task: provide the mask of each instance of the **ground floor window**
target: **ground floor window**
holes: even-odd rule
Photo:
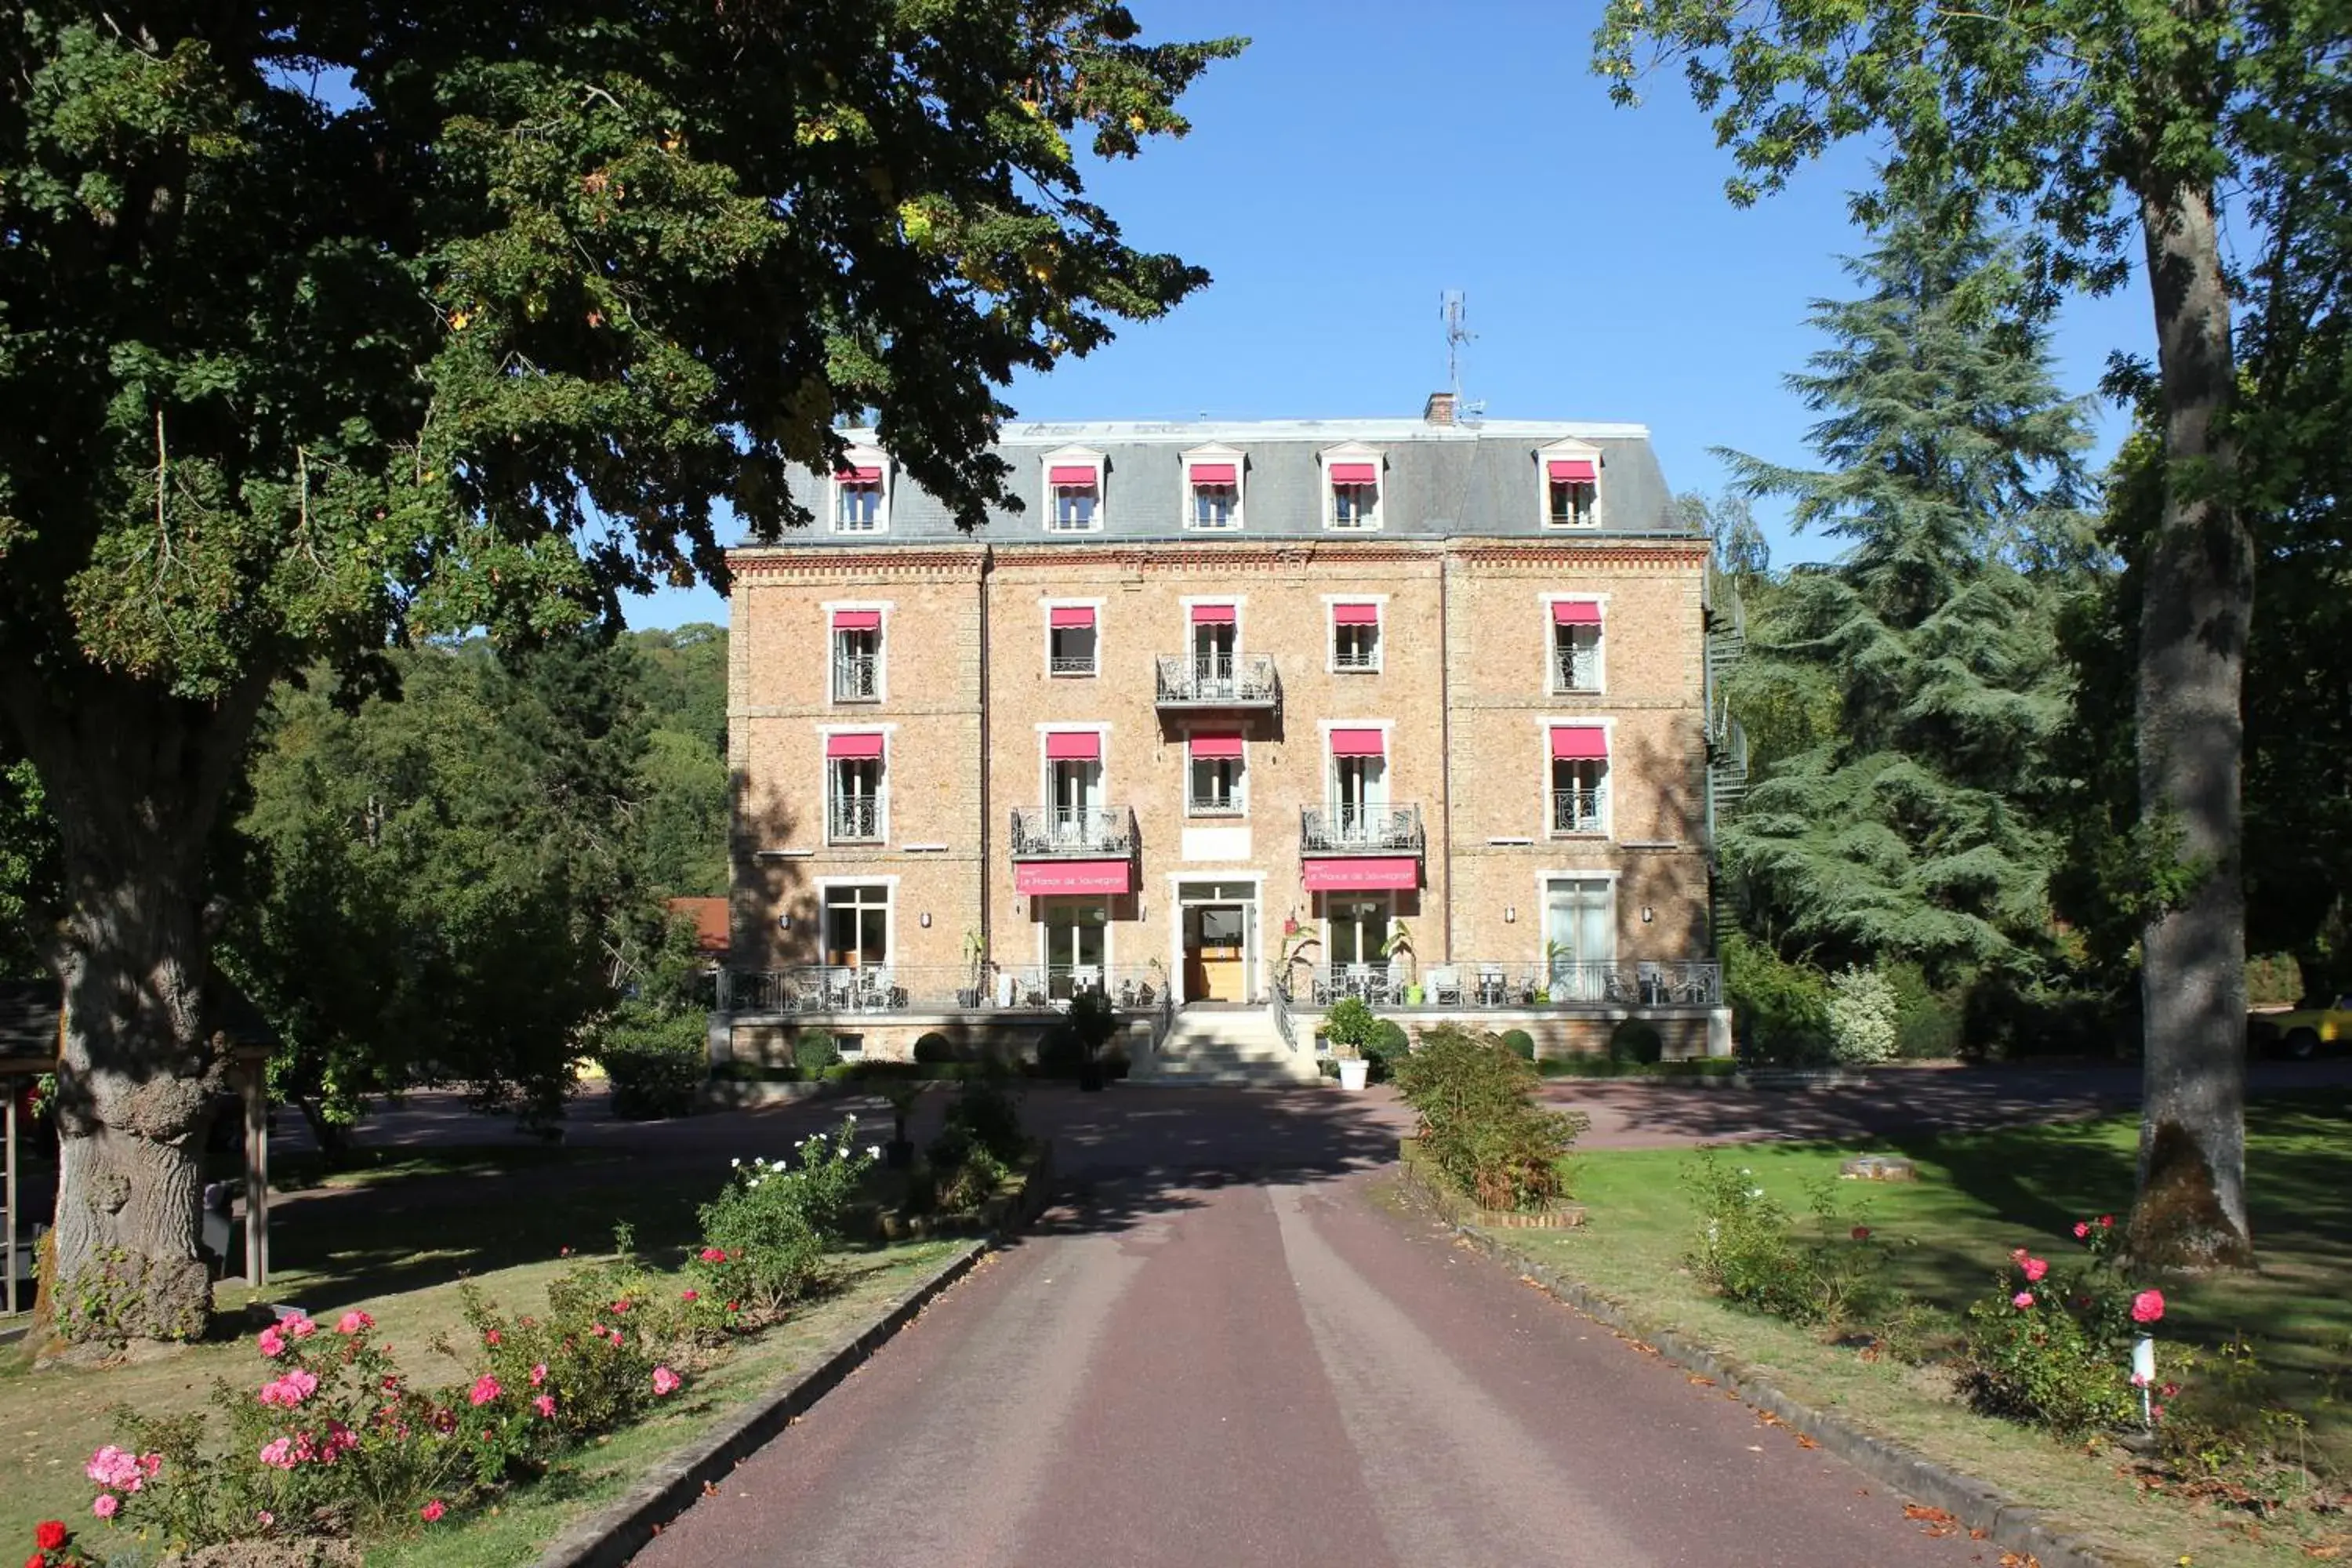
[[[1604,996],[1616,950],[1613,885],[1606,879],[1554,879],[1546,883],[1545,962],[1552,1000],[1599,1000]]]
[[[887,884],[834,885],[824,890],[824,908],[825,963],[832,965],[867,966],[888,963],[890,889]]]
[[[1109,911],[1108,900],[1099,897],[1054,897],[1039,899],[1044,930],[1047,991],[1054,999],[1066,1000],[1076,992],[1102,984],[1105,979]]]

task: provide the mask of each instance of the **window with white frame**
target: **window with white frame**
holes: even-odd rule
[[[824,945],[827,965],[867,967],[887,963],[891,889],[887,883],[827,886],[824,892]]]
[[[1096,611],[1092,605],[1058,605],[1049,608],[1048,646],[1049,674],[1055,677],[1093,677],[1098,673],[1098,634]]]
[[[1599,523],[1599,460],[1597,457],[1551,456],[1545,460],[1546,528],[1593,528]]]
[[[1185,460],[1186,527],[1192,531],[1228,531],[1242,528],[1240,476],[1242,465],[1238,455],[1213,451],[1187,457]]]
[[[1381,668],[1381,643],[1380,605],[1376,603],[1336,603],[1331,608],[1332,667],[1336,671],[1358,673],[1377,672]]]
[[[1550,728],[1550,762],[1549,833],[1553,836],[1605,835],[1609,832],[1609,764],[1607,731],[1598,726],[1557,725]]]
[[[1086,532],[1097,531],[1102,525],[1103,463],[1097,457],[1075,458],[1064,457],[1049,462],[1047,468],[1045,528],[1050,531]]]
[[[887,776],[886,737],[879,733],[847,733],[830,736],[827,746],[827,840],[834,844],[880,842],[887,834]]]
[[[1244,749],[1242,735],[1235,733],[1193,734],[1188,743],[1187,812],[1192,816],[1237,816],[1245,814],[1244,780]]]
[[[880,701],[883,687],[882,614],[878,609],[838,610],[833,613],[831,637],[831,695],[835,703],[860,703]]]
[[[1549,671],[1549,690],[1560,694],[1598,692],[1603,689],[1603,616],[1601,603],[1591,600],[1557,600],[1552,603]]]
[[[1338,531],[1371,531],[1381,527],[1381,465],[1376,458],[1336,457],[1327,464],[1327,485],[1328,495],[1327,526]]]
[[[854,458],[834,475],[833,527],[836,533],[866,533],[885,531],[886,522],[884,470],[877,458]]]

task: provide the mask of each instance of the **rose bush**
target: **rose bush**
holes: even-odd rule
[[[2055,1265],[2022,1247],[2015,1249],[1993,1295],[1969,1308],[1962,1384],[1979,1410],[2039,1426],[2065,1439],[2139,1423],[2143,1407],[2130,1368],[2132,1342],[2163,1318],[2161,1292],[2133,1288],[2117,1271],[2113,1216],[2080,1220],[2070,1228],[2085,1254],[2079,1264]]]
[[[879,1155],[878,1148],[858,1148],[856,1117],[849,1117],[834,1135],[814,1134],[796,1146],[796,1163],[761,1159],[735,1162],[732,1175],[718,1198],[699,1208],[704,1244],[690,1265],[701,1295],[738,1302],[750,1320],[761,1321],[821,1290],[831,1278],[826,1256],[842,1245],[842,1218]]]

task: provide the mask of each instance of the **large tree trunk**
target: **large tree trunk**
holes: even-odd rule
[[[2134,1257],[2153,1266],[2245,1266],[2252,1258],[2244,1193],[2244,909],[2241,849],[2242,679],[2253,591],[2254,551],[2231,493],[2235,453],[2221,425],[2234,384],[2228,290],[2221,261],[2210,185],[2177,184],[2144,198],[2143,217],[2156,318],[2166,425],[2167,483],[2163,518],[2146,561],[2137,671],[2138,779],[2142,819],[2187,877],[2144,929],[2145,1088],[2138,1193],[2128,1236]]]
[[[143,683],[87,672],[54,687],[22,670],[0,686],[0,696],[41,776],[58,834],[68,904],[51,954],[66,1006],[58,1113],[60,1176],[55,1233],[54,1284],[59,1330],[71,1340],[187,1339],[203,1333],[210,1304],[209,1280],[197,1251],[203,1134],[226,1064],[206,1035],[207,935],[204,923],[205,843],[253,725],[260,687],[209,705],[178,699]]]

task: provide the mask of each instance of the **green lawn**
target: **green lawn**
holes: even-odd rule
[[[1948,1378],[1823,1342],[1823,1336],[1738,1311],[1703,1293],[1681,1266],[1694,1222],[1679,1173],[1694,1156],[1684,1151],[1594,1152],[1575,1161],[1576,1192],[1590,1217],[1580,1232],[1509,1232],[1507,1240],[1631,1306],[1654,1326],[1674,1326],[1759,1366],[1791,1397],[1848,1414],[2164,1563],[2189,1554],[2197,1565],[2306,1562],[2311,1535],[2279,1525],[2257,1529],[2140,1491],[2116,1475],[2116,1456],[2074,1453],[2034,1433],[1972,1415],[1948,1399]],[[2320,1457],[2340,1477],[2352,1473],[2352,1097],[2338,1093],[2258,1100],[2249,1110],[2251,1203],[2263,1263],[2255,1275],[2168,1283],[2168,1335],[2210,1344],[2234,1331],[2253,1337],[2273,1373],[2273,1397],[2309,1419]],[[2126,1209],[2131,1196],[2137,1120],[2118,1118],[1977,1134],[1894,1137],[1868,1148],[1911,1157],[1922,1176],[1915,1184],[1841,1184],[1855,1214],[1888,1245],[1898,1281],[1932,1309],[1953,1313],[1989,1290],[2014,1246],[2065,1258],[2074,1218]],[[1720,1156],[1752,1170],[1758,1184],[1801,1215],[1809,1182],[1828,1174],[1857,1148],[1767,1144],[1729,1148]],[[2352,1535],[2337,1542],[2352,1561]]]

